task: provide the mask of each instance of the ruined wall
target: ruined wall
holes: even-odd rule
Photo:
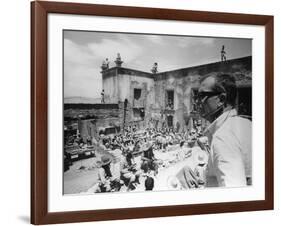
[[[103,81],[102,79],[103,84],[102,85],[105,92],[105,97],[104,95],[105,101],[105,103],[117,103],[118,101],[118,91],[119,93],[118,84],[118,76],[116,76],[116,68],[111,68],[102,72]]]
[[[72,119],[83,118],[103,118],[114,117],[118,117],[119,113],[119,108],[118,104],[64,104],[64,118]]]
[[[143,128],[145,125],[147,116],[149,116],[151,107],[155,104],[154,87],[154,82],[153,78],[150,73],[124,68],[119,67],[115,67],[103,72],[103,88],[105,91],[105,101],[112,103],[124,103],[125,99],[128,101],[127,106],[127,110],[125,118],[125,124],[129,125],[133,122],[138,122]],[[134,110],[139,111],[136,109],[142,109],[146,116],[143,120],[139,117],[135,117]],[[141,97],[138,101],[134,100],[134,89],[136,88],[142,90]]]
[[[157,76],[155,82],[155,104],[158,108],[158,111],[165,111],[166,105],[165,107],[166,90],[174,90],[174,119],[173,121],[174,127],[178,121],[182,127],[185,123],[185,116],[191,113],[192,107],[192,89],[196,89],[199,85],[199,81],[201,77],[215,73],[226,73],[234,75],[236,78],[238,85],[251,84],[252,68],[252,60],[251,56],[247,57],[227,61],[225,62],[220,62],[182,69],[160,73]],[[172,114],[172,111],[167,111],[166,110],[167,114]]]
[[[93,137],[98,138],[99,136],[99,132],[101,131],[105,132],[107,130],[105,129],[111,128],[116,131],[115,133],[119,132],[121,129],[122,123],[119,118],[114,118],[110,118],[90,119],[83,119],[78,120],[78,129],[80,134],[83,139],[84,143],[85,141],[86,143],[87,137]]]
[[[156,101],[155,106],[159,107],[157,110],[164,113],[164,120],[166,115],[173,115],[174,119],[173,120],[174,127],[179,121],[180,125],[185,125],[184,115],[189,114],[191,110],[191,88],[198,87],[200,75],[194,71],[188,71],[182,70],[184,71],[176,71],[165,73],[159,74],[155,83]],[[174,106],[173,110],[167,109],[166,102],[166,95],[167,90],[174,90]]]
[[[111,127],[113,128],[122,127],[122,112],[120,106],[117,104],[64,104],[64,125],[72,124],[77,125],[79,132],[85,142],[88,136],[95,137],[97,138],[97,136],[100,130]]]
[[[119,95],[120,101],[128,100],[128,110],[129,112],[128,117],[128,121],[135,121],[133,122],[139,121],[140,127],[144,127],[146,123],[146,120],[149,116],[151,112],[151,107],[155,104],[154,89],[154,81],[150,73],[148,73],[122,68],[118,68],[119,91]],[[134,89],[141,89],[141,95],[138,100],[134,99]],[[141,110],[145,115],[144,119],[138,117],[133,113]]]

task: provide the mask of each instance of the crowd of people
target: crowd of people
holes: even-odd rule
[[[119,191],[121,187],[125,187],[127,191],[134,190],[142,181],[144,186],[144,190],[153,190],[156,177],[160,169],[170,166],[172,164],[183,160],[191,155],[191,149],[195,144],[198,138],[202,137],[202,129],[201,120],[195,121],[194,128],[181,133],[175,128],[164,127],[160,129],[153,128],[139,129],[136,125],[126,127],[122,133],[111,135],[106,135],[101,132],[97,138],[92,137],[82,138],[80,134],[70,137],[66,143],[84,149],[91,147],[96,150],[103,150],[103,155],[94,163],[98,170],[98,181],[95,192],[104,192]],[[157,153],[172,153],[169,158],[165,160],[156,157]]]
[[[165,128],[159,129],[151,128],[147,128],[143,130],[139,130],[136,126],[130,126],[125,129],[124,133],[117,134],[113,136],[107,136],[100,134],[98,142],[96,139],[92,139],[92,144],[108,152],[108,154],[103,155],[97,163],[97,167],[99,168],[99,185],[96,191],[101,192],[120,190],[121,186],[125,185],[127,191],[133,190],[141,183],[140,178],[144,179],[144,190],[153,190],[154,184],[154,180],[158,173],[159,169],[167,167],[171,164],[183,160],[191,155],[191,148],[202,135],[201,131],[202,131],[201,125],[197,124],[196,125],[195,129],[181,133],[172,128]],[[174,153],[167,161],[157,157],[157,153]]]
[[[177,129],[165,127],[161,129],[147,128],[143,130],[139,130],[136,126],[130,126],[125,129],[123,134],[119,134],[112,136],[107,136],[100,134],[99,144],[104,147],[102,148],[113,150],[117,149],[126,150],[128,149],[132,152],[138,152],[143,145],[149,142],[153,142],[155,150],[156,149],[168,150],[170,146],[177,144],[184,140],[187,141],[194,141],[197,137],[202,135],[200,126],[196,127],[199,129],[194,129],[182,133],[175,130]],[[92,143],[98,143],[95,139]]]

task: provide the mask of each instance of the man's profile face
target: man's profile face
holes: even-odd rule
[[[218,96],[219,94],[214,92],[213,87],[214,89],[215,83],[216,81],[214,77],[210,76],[211,77],[208,77],[202,81],[198,90],[199,100],[201,105],[200,108],[200,115],[204,118],[208,120],[209,120],[209,116],[213,114],[218,108],[219,102],[220,101]]]

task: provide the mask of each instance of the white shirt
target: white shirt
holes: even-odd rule
[[[251,171],[252,167],[251,161],[252,159],[252,126],[250,120],[237,116],[237,110],[233,109],[225,112],[208,127],[205,132],[209,139],[211,149],[210,152],[210,159],[208,175],[215,175],[219,186],[234,187],[247,186],[246,177],[251,177],[252,173]]]

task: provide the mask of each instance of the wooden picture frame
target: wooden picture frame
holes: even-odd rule
[[[70,3],[37,1],[31,3],[31,224],[45,224],[79,222],[124,219],[156,217],[189,215],[196,214],[221,213],[243,211],[268,210],[273,209],[273,202],[274,198],[273,191],[273,141],[274,137],[273,126],[273,32],[273,16],[224,13],[182,10],[149,8],[116,6]],[[52,13],[81,15],[110,16],[128,18],[139,18],[184,21],[252,25],[260,25],[265,27],[265,116],[265,200],[234,202],[199,204],[168,206],[131,208],[64,212],[48,212],[48,84],[48,63],[47,48],[48,34],[47,30],[48,22],[48,14]]]

